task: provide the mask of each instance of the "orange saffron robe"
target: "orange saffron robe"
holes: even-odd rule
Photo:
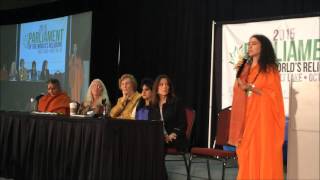
[[[233,90],[233,98],[232,105],[231,118],[229,126],[229,129],[228,144],[232,145],[237,146],[241,138],[243,133],[244,123],[245,119],[246,107],[245,108],[247,97],[245,91],[242,90],[238,85],[238,83],[236,79]],[[239,78],[240,78],[242,82],[246,82],[250,69],[250,65],[246,63]]]
[[[70,99],[66,93],[59,93],[59,94],[52,96],[48,95],[44,95],[44,96],[40,98],[38,106],[38,111],[41,112],[55,112],[64,114],[68,114],[70,110],[69,111],[69,107]]]
[[[283,170],[282,145],[284,141],[285,119],[283,100],[280,79],[280,75],[277,69],[269,67],[266,72],[259,72],[259,66],[257,65],[252,67],[248,75],[247,80],[248,84],[254,82],[255,87],[261,91],[261,94],[254,93],[250,96],[246,98],[246,101],[243,107],[245,108],[245,116],[243,124],[243,128],[238,144],[237,151],[239,169],[237,179],[243,180],[254,179],[272,180],[277,179],[284,179]]]

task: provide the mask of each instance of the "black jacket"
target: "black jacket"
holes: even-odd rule
[[[176,98],[174,98],[167,100],[167,101],[163,106],[163,110],[164,126],[168,134],[168,135],[173,132],[177,134],[176,144],[177,142],[179,147],[187,145],[186,144],[186,137],[185,133],[186,129],[186,116],[185,109],[181,102]],[[149,120],[161,120],[160,110],[159,106],[152,106],[152,107],[149,113]]]

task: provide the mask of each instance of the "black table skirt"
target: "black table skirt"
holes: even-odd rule
[[[31,180],[67,179],[86,180],[106,179],[123,180],[161,180],[165,179],[162,124],[158,121],[138,121],[122,120],[87,118],[71,118],[66,116],[32,115],[28,113],[12,112],[0,112],[0,177]]]

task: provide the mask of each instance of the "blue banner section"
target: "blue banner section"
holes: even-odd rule
[[[24,67],[29,70],[33,69],[32,68],[32,62],[34,61],[36,65],[37,72],[41,72],[45,65],[44,66],[45,59],[47,62],[47,67],[50,73],[50,74],[59,73],[65,73],[66,47],[67,37],[68,17],[66,16],[64,17],[58,18],[40,21],[21,24],[20,30],[19,61],[24,58]]]

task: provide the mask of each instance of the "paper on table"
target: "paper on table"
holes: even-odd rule
[[[73,115],[69,115],[72,117],[89,117],[91,116],[85,115],[79,115],[75,114]]]
[[[53,112],[43,112],[33,111],[30,113],[35,114],[48,115],[56,115],[59,113]]]

